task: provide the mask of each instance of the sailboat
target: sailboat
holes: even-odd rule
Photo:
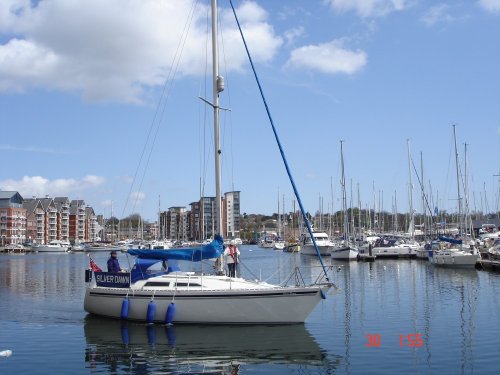
[[[333,247],[331,251],[331,258],[337,260],[356,260],[359,252],[358,248],[351,242],[351,237],[349,231],[349,224],[347,214],[347,202],[346,198],[345,177],[344,161],[343,152],[343,141],[340,141],[341,151],[341,177],[342,197],[343,219],[343,228],[344,230],[343,241],[336,246]]]
[[[303,323],[307,317],[319,302],[324,298],[327,291],[334,286],[328,279],[327,268],[323,266],[324,274],[317,277],[313,284],[305,285],[300,274],[291,274],[288,280],[294,280],[294,285],[276,285],[260,281],[226,276],[223,272],[222,255],[224,251],[224,241],[222,237],[221,190],[221,168],[219,138],[219,94],[224,88],[223,78],[219,75],[218,66],[217,29],[217,0],[211,0],[211,10],[213,74],[213,103],[208,103],[213,107],[214,127],[214,146],[216,205],[215,236],[210,244],[194,248],[155,250],[129,249],[127,253],[136,257],[136,262],[131,272],[119,273],[102,272],[91,260],[91,270],[86,270],[86,281],[87,285],[84,302],[84,309],[89,313],[102,316],[148,322],[201,324],[286,324]],[[208,259],[216,259],[217,274],[212,275],[183,272],[174,264],[176,260],[193,261],[201,261]],[[152,271],[150,267],[159,262],[163,263],[163,271]],[[290,180],[300,204],[300,199],[291,175]],[[278,145],[284,158],[279,140]]]
[[[414,215],[413,202],[413,190],[411,166],[411,158],[410,143],[407,139],[408,161],[409,183],[408,195],[409,203],[409,216],[410,218],[408,228],[408,236],[396,236],[396,232],[392,238],[381,238],[376,241],[372,251],[379,258],[414,258],[417,254],[417,250],[421,248],[421,246],[415,239]],[[397,221],[397,205],[393,216]]]
[[[436,265],[454,267],[474,267],[479,258],[479,253],[473,245],[467,246],[462,239],[450,238],[442,236],[438,239],[442,241],[444,248],[439,250],[433,250],[429,251],[429,260],[432,264]],[[467,234],[467,225],[461,226],[463,214],[460,184],[460,170],[457,146],[455,125],[453,125],[453,134],[455,154],[457,186],[458,209],[459,211],[459,231],[463,228],[465,237]]]
[[[285,246],[285,241],[283,240],[284,234],[282,216],[283,218],[284,216],[284,212],[283,212],[283,216],[280,214],[280,212],[279,191],[278,194],[278,235],[276,239],[273,243],[273,248],[276,250],[284,250]],[[283,206],[283,210],[284,211],[284,207]]]

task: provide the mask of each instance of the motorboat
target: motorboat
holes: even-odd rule
[[[332,260],[356,260],[358,257],[359,251],[357,247],[351,243],[347,242],[347,243],[342,242],[337,245],[332,247],[331,252],[331,256]]]
[[[264,231],[260,233],[260,239],[258,243],[258,246],[262,248],[266,248],[273,249],[274,247],[274,243],[277,237],[277,233],[273,231]]]
[[[285,247],[285,241],[279,240],[275,241],[274,240],[273,247],[276,250],[283,250]]]
[[[70,246],[70,243],[68,242],[61,241],[57,240],[53,240],[46,244],[40,244],[40,245],[36,247],[36,251],[41,252],[67,252]]]
[[[313,236],[318,248],[321,255],[329,255],[332,247],[332,244],[330,240],[328,235],[324,232],[317,232],[313,230]],[[317,255],[313,242],[309,233],[307,232],[302,234],[300,240],[301,248],[300,253],[306,255]]]

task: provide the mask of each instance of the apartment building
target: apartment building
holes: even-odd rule
[[[239,237],[240,223],[240,191],[233,191],[224,193],[223,206],[223,232],[225,238],[234,238]]]
[[[189,217],[185,207],[170,207],[166,213],[166,238],[173,240],[180,241],[187,241],[189,238]]]
[[[70,202],[69,213],[69,237],[70,241],[78,242],[82,242],[86,240],[86,226],[85,222],[86,214],[86,206],[85,201],[81,200],[73,200]]]
[[[101,226],[98,224],[97,217],[93,208],[89,206],[85,206],[85,240],[93,242],[99,240],[100,240],[99,233]]]
[[[199,240],[203,239],[202,235],[200,220],[200,201],[190,203],[191,208],[189,217],[190,221],[190,231],[189,236],[191,240]]]
[[[201,197],[200,202],[200,220],[199,224],[201,231],[201,239],[213,238],[215,231],[216,205],[216,201],[215,197]]]
[[[70,204],[70,200],[66,197],[57,197],[53,199],[56,206],[57,212],[57,236],[59,240],[65,241],[69,241],[69,222]]]
[[[0,191],[0,245],[24,243],[26,239],[26,210],[23,206],[23,198],[18,192],[12,191]]]
[[[47,196],[44,198],[38,199],[44,212],[44,243],[49,243],[54,240],[58,240],[58,214],[56,206],[53,199]]]
[[[23,202],[23,206],[26,210],[26,232],[27,240],[34,243],[41,244],[45,244],[45,211],[42,206],[41,202],[36,197],[29,199],[25,199]]]

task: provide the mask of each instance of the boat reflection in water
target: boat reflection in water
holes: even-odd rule
[[[264,364],[267,371],[276,366],[275,370],[298,367],[306,373],[314,373],[321,369],[337,367],[326,358],[326,351],[322,350],[303,325],[251,325],[245,326],[223,325],[183,325],[167,326],[128,322],[89,315],[85,319],[84,328],[87,345],[85,355],[85,360],[88,367],[97,371],[120,373],[143,373],[156,372],[238,374],[240,370]]]

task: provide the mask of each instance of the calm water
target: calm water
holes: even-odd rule
[[[304,325],[286,326],[215,327],[209,326],[149,326],[87,316],[82,307],[84,292],[83,271],[88,265],[88,257],[83,254],[35,254],[31,255],[0,255],[0,351],[10,349],[14,354],[8,358],[0,358],[0,374],[80,374],[99,373],[128,374],[170,373],[249,374],[283,373],[302,374],[389,374],[401,373],[420,374],[498,374],[498,359],[500,355],[500,275],[477,270],[459,270],[436,268],[425,262],[414,260],[386,260],[373,263],[339,263],[335,266],[333,278],[339,288],[317,307]],[[255,276],[274,281],[284,280],[294,266],[318,266],[317,258],[242,246],[242,259]],[[400,346],[400,334],[421,334],[422,344],[419,348],[409,348],[407,339]],[[366,347],[369,334],[380,335],[380,347]],[[96,263],[104,265],[108,254],[93,254]],[[318,268],[304,272],[304,278],[314,278],[319,272]],[[122,267],[128,266],[124,255],[119,255]],[[243,267],[241,272],[250,278],[250,271]]]

